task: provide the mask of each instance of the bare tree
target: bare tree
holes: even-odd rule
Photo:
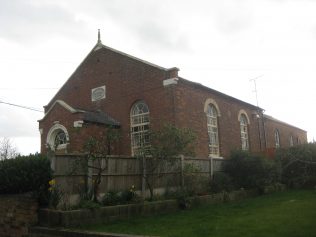
[[[154,179],[161,177],[160,170],[164,170],[166,166],[172,166],[175,162],[177,157],[181,155],[194,155],[194,148],[196,137],[194,133],[191,129],[185,128],[178,128],[171,124],[165,124],[158,130],[149,132],[150,140],[150,146],[145,147],[141,147],[138,152],[137,157],[143,160],[143,180],[148,188],[150,192],[150,200],[154,199],[153,198],[154,192]]]
[[[91,180],[92,187],[87,187],[87,191],[92,193],[91,200],[98,203],[99,187],[102,180],[102,173],[107,170],[108,160],[115,145],[120,139],[120,134],[118,130],[110,127],[99,137],[90,137],[86,142],[84,146],[84,151],[85,155],[82,160],[78,159],[81,164],[85,170],[90,170],[91,173],[87,172],[88,178],[93,179]]]
[[[8,159],[10,158],[14,158],[19,155],[19,154],[16,147],[12,144],[12,141],[8,138],[5,137],[0,140],[0,160]]]

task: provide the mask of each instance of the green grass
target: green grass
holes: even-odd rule
[[[176,213],[144,218],[135,218],[130,220],[114,222],[109,224],[86,226],[82,228],[91,231],[145,235],[166,236],[177,236],[181,237],[190,236],[235,237],[239,236],[246,237],[283,237],[316,237],[316,190],[300,190],[298,191],[290,191],[263,196],[238,202],[213,205],[206,205],[190,210],[180,211]]]

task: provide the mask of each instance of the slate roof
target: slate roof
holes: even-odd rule
[[[120,123],[106,113],[102,111],[98,110],[99,111],[83,111],[83,118],[82,118],[84,122],[108,125],[116,127],[120,127]]]

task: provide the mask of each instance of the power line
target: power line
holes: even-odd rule
[[[1,103],[4,104],[17,107],[30,110],[38,112],[43,112],[45,111],[34,108],[26,106],[20,105],[15,104],[6,102],[0,100],[0,105]]]
[[[21,88],[7,87],[4,87],[0,88],[0,90],[56,90],[60,88]]]

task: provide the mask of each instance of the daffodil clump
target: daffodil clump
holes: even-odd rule
[[[48,190],[50,195],[49,196],[49,207],[56,209],[57,209],[58,205],[63,197],[64,193],[63,192],[56,183],[56,181],[57,180],[53,179],[49,181],[49,186]]]

